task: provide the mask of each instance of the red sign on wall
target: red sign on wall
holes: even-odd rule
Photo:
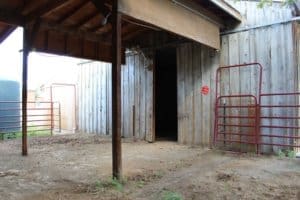
[[[208,95],[209,93],[209,87],[207,86],[203,86],[201,89],[201,93],[204,95]]]

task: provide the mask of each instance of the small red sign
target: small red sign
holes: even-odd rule
[[[209,93],[209,87],[207,86],[203,86],[201,89],[201,93],[204,95],[208,95]]]

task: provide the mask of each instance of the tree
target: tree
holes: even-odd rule
[[[273,0],[260,0],[259,4],[258,2],[258,7],[262,8],[263,7],[266,5],[271,5],[273,2]],[[282,5],[285,6],[290,5],[296,2],[296,0],[282,0]]]
[[[257,6],[260,8],[261,8],[267,5],[271,5],[273,2],[273,0],[261,0],[259,1]],[[282,0],[282,5],[285,6],[293,4],[295,4],[297,0]],[[239,1],[241,0],[237,0],[235,1]]]

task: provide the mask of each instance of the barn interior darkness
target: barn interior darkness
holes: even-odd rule
[[[177,118],[177,72],[176,49],[174,48],[165,48],[157,51],[155,61],[155,108],[156,140],[177,140],[178,127]]]

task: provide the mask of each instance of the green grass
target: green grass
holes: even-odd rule
[[[287,157],[290,158],[295,158],[296,156],[296,152],[293,150],[282,150],[280,149],[277,154],[278,157],[281,158]]]
[[[109,178],[111,179],[104,181],[100,181],[102,180],[96,181],[96,182],[94,186],[96,191],[100,191],[104,189],[113,189],[119,192],[123,192],[124,188],[125,180],[118,180],[114,178]]]
[[[183,200],[183,197],[178,193],[170,191],[164,191],[162,195],[162,198],[160,199],[165,200]]]
[[[50,130],[44,131],[40,131],[39,129],[32,127],[30,128],[28,128],[27,135],[29,137],[36,137],[45,136],[49,136],[51,135],[51,131]],[[18,131],[17,132],[1,133],[0,134],[0,140],[6,140],[13,139],[17,139],[22,137],[22,132]]]

